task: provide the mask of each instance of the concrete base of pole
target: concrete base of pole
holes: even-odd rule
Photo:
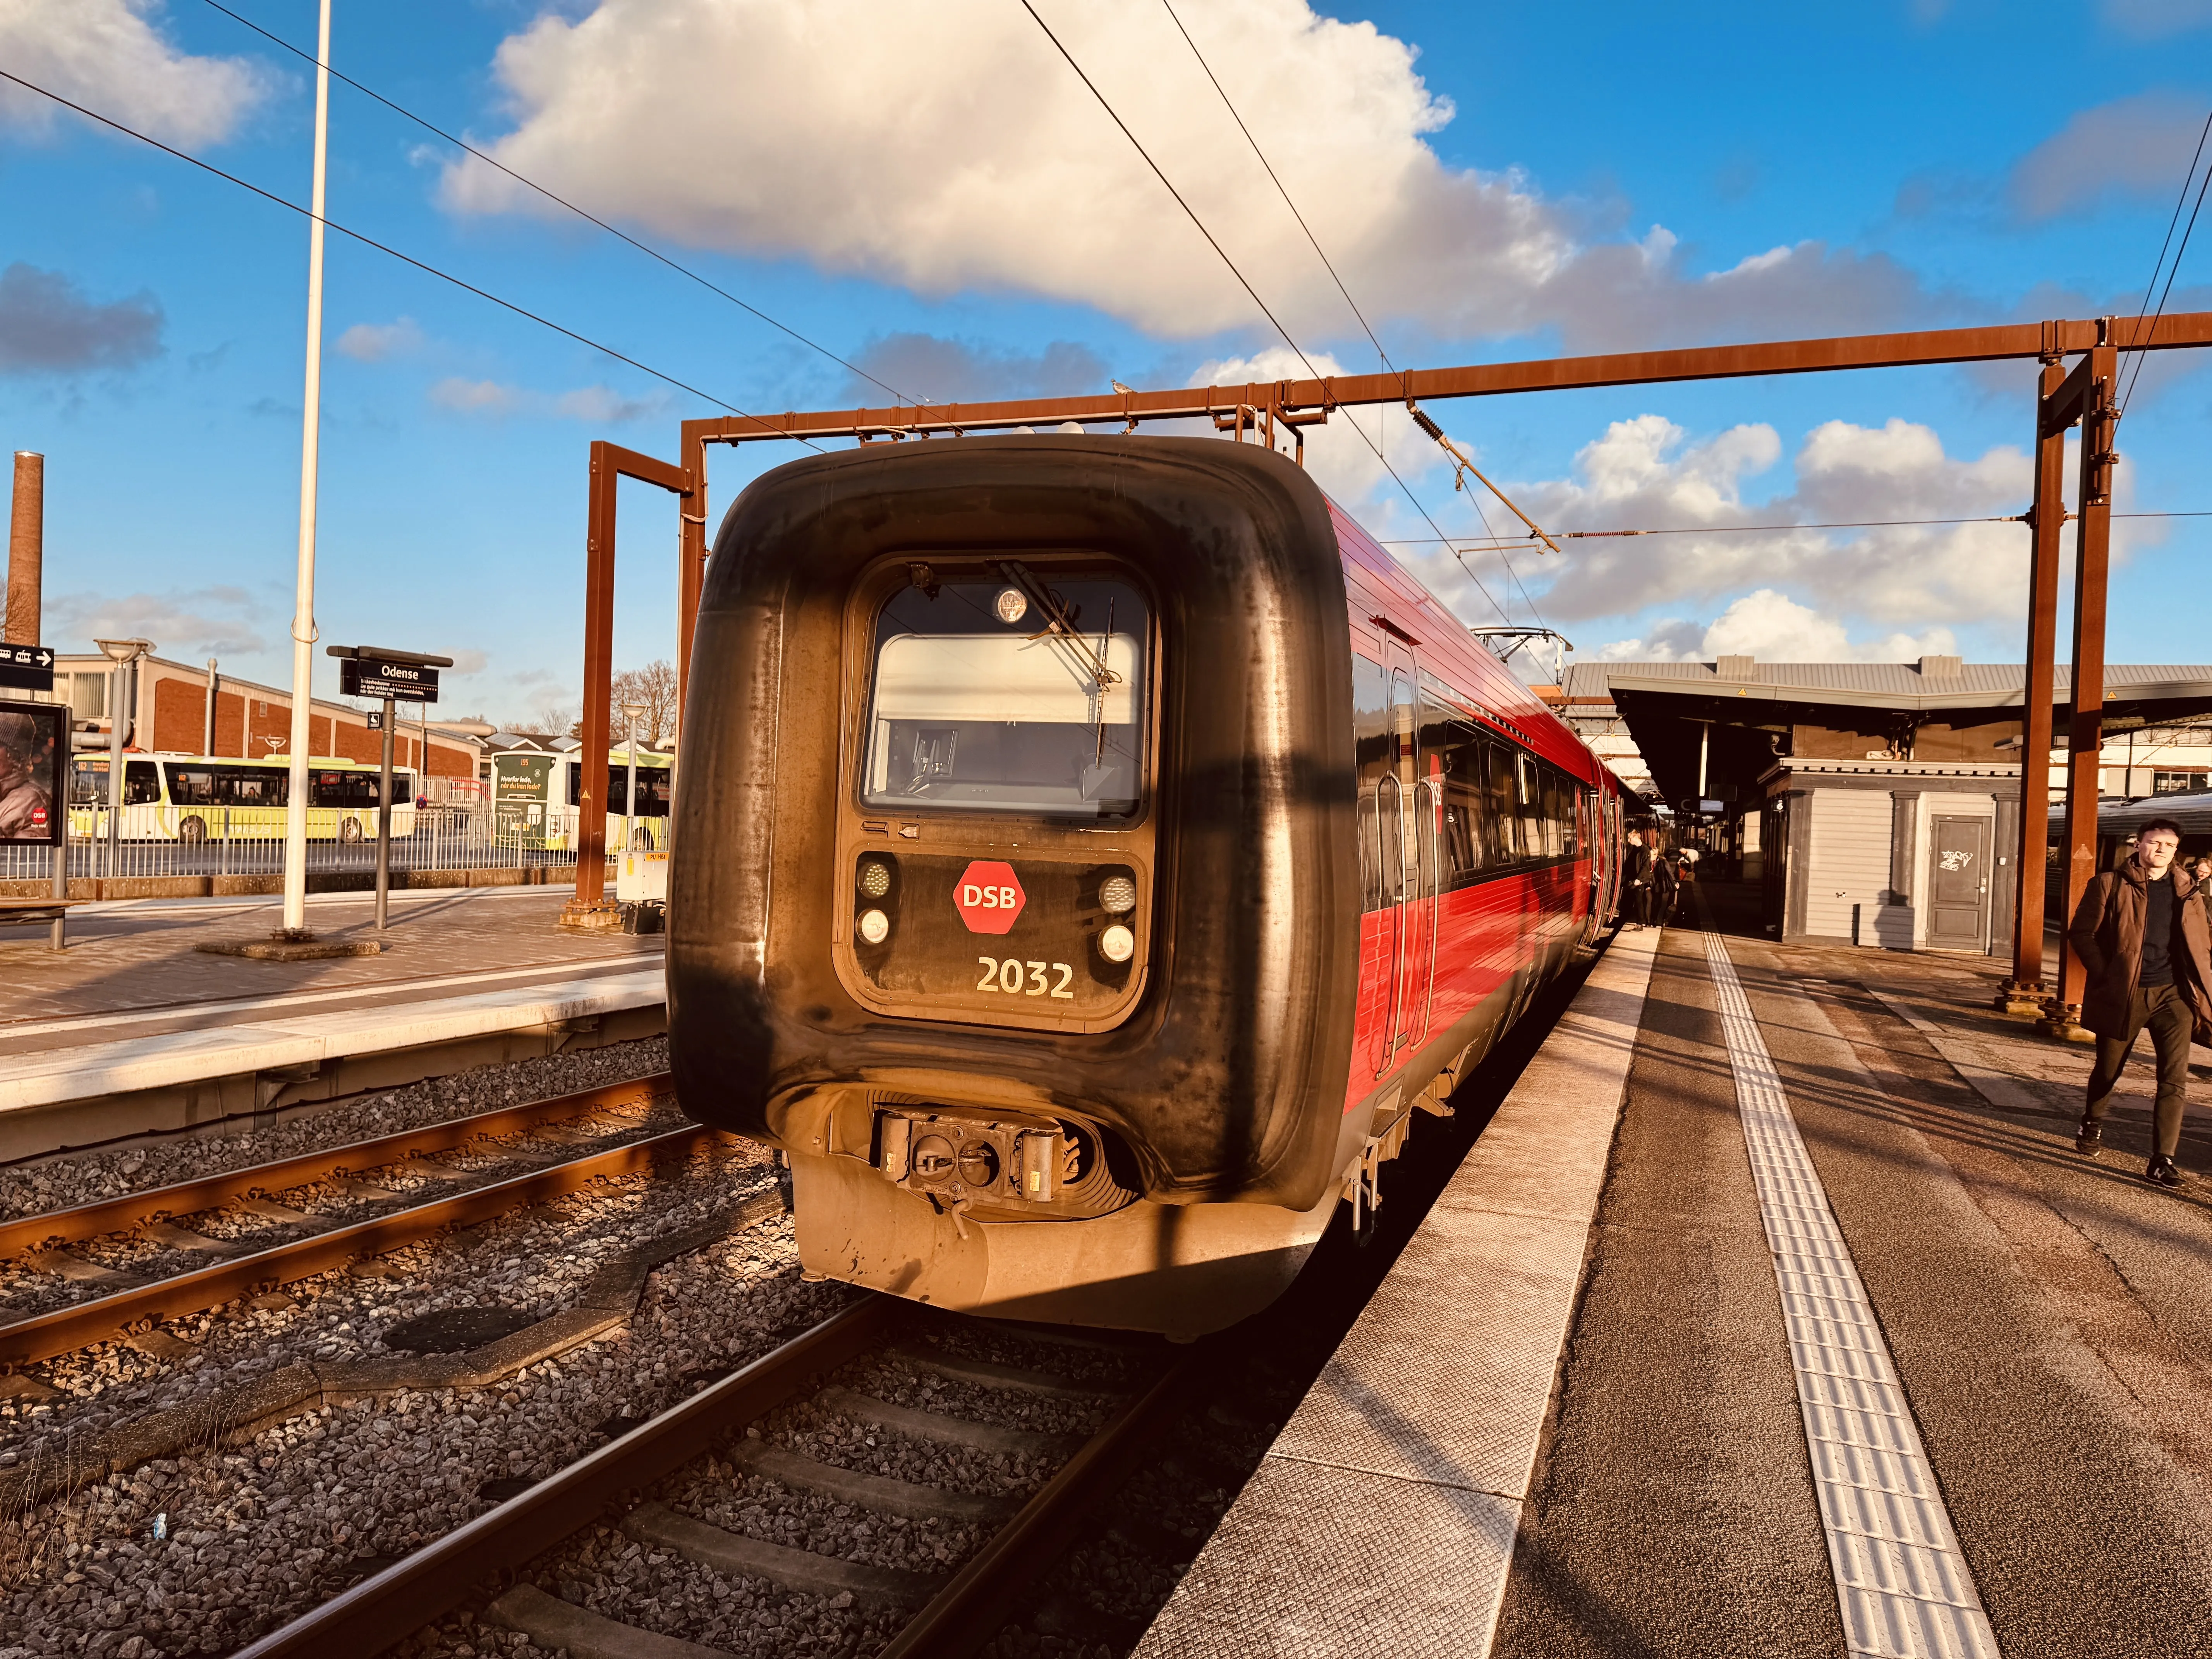
[[[2043,1005],[2042,1014],[2037,1027],[2039,1034],[2055,1040],[2081,1043],[2094,1043],[2096,1035],[2079,1023],[2080,1005],[2049,1000]]]
[[[620,932],[622,926],[621,906],[617,903],[603,902],[596,904],[572,900],[563,906],[557,925],[563,929],[583,932]]]
[[[2051,998],[2050,988],[2039,981],[2019,981],[2007,980],[1994,997],[1994,1006],[2000,1012],[2011,1016],[2041,1018]]]
[[[381,955],[386,947],[381,941],[319,940],[314,939],[287,939],[279,936],[264,940],[206,941],[193,946],[198,952],[270,961],[291,962]]]

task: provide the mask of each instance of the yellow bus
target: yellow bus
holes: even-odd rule
[[[290,776],[289,758],[129,755],[125,757],[121,839],[201,844],[228,836],[246,839],[281,838],[285,833]],[[375,765],[340,758],[312,758],[309,763],[308,839],[356,843],[375,838],[380,771]],[[80,752],[72,762],[70,835],[79,839],[104,839],[107,832],[108,756]],[[395,839],[413,835],[415,824],[413,773],[395,768],[391,832]]]
[[[520,750],[494,755],[486,763],[503,839],[547,849],[574,850],[578,827],[582,765],[574,754]],[[665,823],[670,812],[672,755],[640,746],[636,753],[636,799],[630,837],[633,846],[648,849],[665,845]],[[605,797],[611,804],[606,818],[605,847],[618,850],[623,842],[623,799],[630,763],[627,744],[609,750]]]

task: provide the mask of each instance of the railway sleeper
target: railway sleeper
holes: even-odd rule
[[[821,1389],[813,1401],[817,1408],[924,1439],[958,1443],[985,1451],[1036,1458],[1065,1456],[1080,1447],[1086,1436],[1038,1431],[975,1422],[890,1403],[838,1385]]]
[[[526,1634],[535,1646],[550,1652],[566,1652],[571,1659],[729,1659],[721,1650],[620,1623],[524,1583],[514,1586],[485,1608],[486,1620]]]
[[[928,1601],[945,1583],[945,1577],[854,1562],[733,1533],[684,1515],[658,1502],[647,1502],[623,1517],[622,1531],[641,1544],[672,1550],[687,1559],[725,1574],[768,1579],[799,1592],[832,1597],[848,1593],[856,1600],[895,1607],[916,1607]]]
[[[890,1516],[915,1520],[942,1518],[989,1526],[1003,1524],[1018,1514],[1023,1500],[1014,1496],[972,1493],[915,1483],[823,1462],[770,1443],[746,1439],[732,1449],[727,1456],[741,1473],[771,1480],[788,1489],[805,1492]]]
[[[899,1344],[888,1350],[891,1357],[946,1379],[1017,1389],[1055,1399],[1079,1400],[1124,1398],[1127,1391],[1078,1382],[1052,1373],[943,1354],[922,1344]]]

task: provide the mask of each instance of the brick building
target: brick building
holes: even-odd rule
[[[195,754],[204,752],[210,674],[207,669],[149,656],[139,664],[135,746],[139,750]],[[289,692],[216,673],[214,754],[225,757],[280,754],[289,748],[291,703]],[[420,757],[424,744],[418,712],[398,705],[394,750],[395,766],[418,769],[426,776],[476,777],[480,744],[474,737],[442,728],[433,719],[428,726],[427,766]],[[313,702],[311,754],[374,763],[380,758],[381,733],[369,727],[366,713],[343,703],[317,698]],[[36,700],[67,702],[77,720],[106,720],[111,713],[115,666],[100,654],[57,655],[53,696]]]

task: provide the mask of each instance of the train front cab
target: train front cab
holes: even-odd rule
[[[1525,1000],[1546,950],[1455,937],[1439,851],[1449,821],[1413,818],[1389,920],[1396,960],[1424,962],[1420,1018],[1375,1036],[1377,823],[1359,787],[1347,568],[1328,506],[1300,470],[1262,449],[1210,441],[1027,437],[884,447],[794,463],[756,482],[724,521],[702,595],[675,807],[668,974],[672,1060],[688,1112],[782,1147],[793,1168],[799,1250],[806,1270],[958,1310],[1196,1335],[1245,1317],[1288,1285],[1373,1149],[1373,1103],[1397,1080],[1401,1103]],[[1418,747],[1401,758],[1400,787],[1429,799]]]

